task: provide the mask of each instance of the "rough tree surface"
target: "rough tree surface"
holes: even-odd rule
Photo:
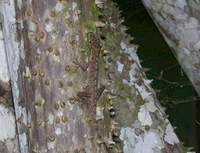
[[[122,152],[127,153],[178,153],[183,152],[179,141],[175,134],[171,125],[162,109],[158,103],[153,90],[150,85],[151,81],[146,79],[145,75],[142,70],[137,54],[137,46],[129,43],[132,38],[125,33],[126,29],[122,24],[119,12],[115,4],[108,0],[67,0],[36,0],[11,0],[9,1],[2,1],[0,6],[3,19],[2,25],[5,48],[12,87],[13,98],[19,144],[20,153],[86,153],[118,153]],[[14,130],[12,137],[6,136],[6,140],[0,138],[2,143],[16,136]],[[5,153],[11,153],[9,145],[3,144],[5,148]],[[14,120],[14,116],[10,117]],[[4,52],[1,47],[1,52]]]
[[[160,30],[169,46],[172,48],[173,52],[192,83],[198,94],[200,97],[200,53],[199,55],[200,47],[200,15],[199,17],[200,11],[200,1],[196,0],[142,0],[145,6],[152,17],[152,18]]]
[[[16,130],[15,119],[13,105],[11,94],[10,79],[8,71],[7,60],[6,62],[5,48],[3,38],[2,30],[0,27],[0,62],[1,60],[0,69],[0,152],[3,153],[17,153],[19,152],[17,135]]]

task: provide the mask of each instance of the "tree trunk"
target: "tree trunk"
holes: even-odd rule
[[[3,40],[3,36],[1,26],[1,22],[0,24],[0,62],[1,60],[0,69],[0,152],[3,153],[19,153],[19,148],[16,130],[15,119],[13,105],[11,92],[10,81],[7,64],[5,52],[5,48]]]
[[[197,92],[200,97],[200,53],[199,55],[200,47],[200,19],[199,15],[200,11],[200,2],[196,0],[166,0],[142,0],[144,5],[147,9],[149,13],[161,32],[169,46],[170,46],[177,59],[189,78]]]
[[[14,105],[17,122],[17,129],[19,142],[20,153],[26,153],[30,152],[41,153],[109,153],[115,153],[119,152],[130,153],[151,153],[155,152],[162,153],[176,153],[183,152],[179,141],[174,132],[172,127],[158,103],[154,92],[150,85],[151,81],[146,79],[139,62],[136,52],[137,46],[129,43],[131,37],[125,33],[126,29],[121,23],[119,12],[115,4],[108,0],[97,1],[89,0],[67,0],[42,0],[40,1],[14,0],[2,2],[1,11],[3,15],[3,32],[9,70],[11,79]]]

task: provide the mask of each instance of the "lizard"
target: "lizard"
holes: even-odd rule
[[[89,33],[88,37],[90,46],[91,57],[90,62],[88,66],[89,76],[88,75],[89,87],[89,92],[91,95],[90,100],[89,98],[90,105],[90,110],[93,116],[94,114],[96,117],[96,110],[97,102],[99,97],[98,96],[99,92],[98,87],[98,81],[99,63],[99,57],[101,50],[100,40],[97,34],[93,33]],[[105,88],[104,86],[103,90]],[[103,92],[103,91],[104,90],[100,91]]]
[[[84,71],[88,70],[88,85],[85,89],[85,91],[81,91],[77,93],[77,96],[79,100],[80,101],[84,103],[82,104],[86,103],[89,110],[90,115],[94,117],[95,115],[96,117],[96,110],[97,102],[99,98],[103,92],[105,88],[105,87],[103,84],[98,90],[98,81],[99,63],[99,57],[101,50],[101,46],[100,39],[96,33],[90,32],[87,36],[89,48],[90,50],[90,55],[88,63],[81,64],[76,61],[73,62],[77,65]]]
[[[106,142],[102,136],[101,130],[99,127],[98,122],[96,119],[96,108],[100,97],[104,91],[105,89],[105,85],[100,85],[99,89],[98,86],[99,83],[98,81],[99,73],[99,61],[101,50],[101,44],[100,39],[96,33],[89,33],[88,38],[90,53],[90,55],[88,63],[85,63],[81,64],[76,61],[77,62],[73,62],[77,65],[84,71],[88,70],[88,85],[84,90],[77,93],[78,100],[82,103],[80,104],[83,105],[87,107],[88,109],[89,120],[93,122],[90,122],[92,126],[92,132],[97,141],[103,150],[107,150],[109,144],[106,144],[109,142]]]

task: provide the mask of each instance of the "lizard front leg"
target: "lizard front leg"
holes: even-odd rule
[[[97,101],[98,101],[105,89],[105,85],[100,85],[100,86],[97,90]]]
[[[87,71],[87,70],[89,66],[90,65],[86,62],[84,62],[82,63],[77,60],[74,60],[73,63],[77,66],[83,71]]]

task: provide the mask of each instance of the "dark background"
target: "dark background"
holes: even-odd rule
[[[127,33],[131,34],[134,38],[133,43],[140,45],[138,52],[139,57],[141,61],[142,66],[150,70],[146,72],[148,79],[154,79],[152,86],[156,90],[158,98],[162,105],[166,108],[166,112],[169,116],[169,119],[174,127],[176,127],[176,132],[179,138],[183,143],[183,145],[191,150],[198,150],[194,148],[196,148],[197,140],[195,127],[195,112],[199,111],[195,109],[196,107],[197,97],[195,92],[190,82],[186,76],[177,62],[171,51],[167,45],[150,17],[142,4],[141,0],[115,0],[122,11],[122,16],[125,20],[124,24],[128,27]]]

